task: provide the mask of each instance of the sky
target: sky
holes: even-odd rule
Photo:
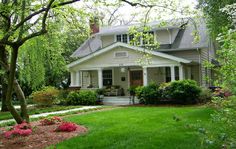
[[[148,18],[150,18],[150,21],[155,20],[166,20],[174,18],[185,17],[187,17],[186,14],[190,15],[196,14],[196,10],[195,8],[198,3],[197,0],[159,0],[158,5],[166,5],[170,7],[171,8],[176,7],[173,9],[180,10],[186,10],[190,11],[184,14],[185,15],[181,15],[178,12],[174,13],[173,12],[166,9],[163,9],[159,7],[156,7],[150,11]],[[113,23],[109,25],[114,25],[129,24],[139,22],[144,18],[147,13],[147,9],[146,9],[139,7],[133,7],[126,3],[122,3],[122,5],[115,14],[113,18],[114,22]],[[114,10],[117,7],[109,7],[102,5],[95,6],[92,4],[94,3],[81,1],[82,3],[78,2],[76,7],[80,8],[86,6],[84,7],[89,7],[89,11],[95,13],[93,12],[98,12],[100,18],[103,18],[105,26],[110,24],[106,21],[110,19],[111,14]],[[114,0],[105,0],[109,2],[114,2]]]

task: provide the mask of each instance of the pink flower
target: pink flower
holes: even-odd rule
[[[56,130],[56,131],[60,131],[69,132],[74,131],[78,128],[77,127],[75,123],[67,122],[62,122],[64,123],[60,124]]]
[[[4,133],[4,137],[9,139],[12,135],[12,131],[8,131]]]
[[[4,133],[5,138],[9,138],[8,139],[12,137],[13,135],[18,136],[18,135],[21,136],[27,136],[31,134],[32,132],[32,130],[30,124],[29,124],[25,122],[23,122],[23,123],[15,125],[12,130],[8,131]]]

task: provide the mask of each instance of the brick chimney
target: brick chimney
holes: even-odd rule
[[[92,35],[99,32],[99,18],[97,17],[93,17],[89,20],[91,35]]]

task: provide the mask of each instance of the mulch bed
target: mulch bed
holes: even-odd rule
[[[56,132],[54,131],[57,127],[59,124],[50,125],[46,126],[42,126],[39,121],[35,122],[32,122],[31,125],[33,129],[33,133],[31,135],[24,137],[14,137],[10,139],[6,139],[2,133],[6,131],[6,128],[0,128],[0,149],[41,149],[46,147],[50,145],[56,144],[60,142],[87,132],[87,130],[85,127],[77,125],[77,127],[76,131],[70,132]]]

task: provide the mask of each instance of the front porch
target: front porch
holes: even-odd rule
[[[93,69],[83,69],[76,71],[71,71],[71,87],[81,87],[81,89],[94,89],[112,87],[112,86],[117,89],[122,89],[124,93],[115,93],[110,96],[115,96],[128,95],[128,88],[132,86],[140,86],[144,85],[145,86],[152,82],[155,82],[159,84],[172,81],[186,79],[191,79],[191,67],[186,65],[172,65],[170,66],[147,66],[143,67],[139,66],[131,66],[109,67],[105,67]]]

